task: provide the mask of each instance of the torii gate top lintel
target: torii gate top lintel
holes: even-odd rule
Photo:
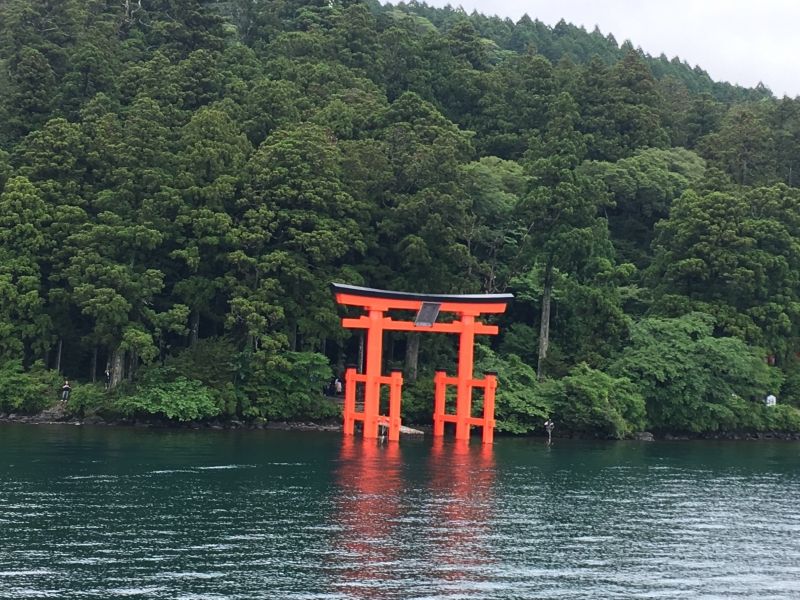
[[[419,310],[423,303],[435,303],[440,305],[440,310],[446,312],[470,313],[475,315],[483,313],[504,313],[507,306],[513,299],[513,294],[463,294],[459,295],[414,293],[380,289],[335,283],[331,283],[331,289],[337,302],[343,305],[360,306],[365,308],[385,311],[390,309],[405,310]]]

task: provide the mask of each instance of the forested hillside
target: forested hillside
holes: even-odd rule
[[[477,348],[478,368],[499,370],[498,426],[523,433],[553,415],[564,429],[620,437],[636,431],[800,430],[800,225],[800,100],[724,84],[676,59],[648,56],[603,34],[561,23],[551,28],[528,16],[516,22],[412,3],[393,6],[358,1],[3,0],[0,11],[0,409],[34,411],[52,402],[64,376],[76,380],[69,410],[190,419],[209,417],[309,418],[335,411],[318,393],[331,376],[359,357],[359,340],[343,329],[328,287],[331,281],[401,290],[446,293],[513,292],[517,299],[500,321],[501,335]],[[423,420],[430,412],[432,367],[453,366],[456,340],[396,336],[387,340],[387,367],[405,367],[405,417]],[[768,392],[778,395],[778,407],[767,409],[762,402]],[[109,391],[101,384],[108,366]]]

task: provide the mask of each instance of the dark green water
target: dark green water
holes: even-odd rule
[[[477,442],[468,448],[404,438],[399,446],[379,446],[332,433],[158,431],[9,425],[0,429],[0,598],[158,598],[203,599],[244,598],[336,599],[355,598],[471,599],[484,598],[800,598],[800,445],[788,443],[583,443],[558,441],[549,449],[538,440],[501,439],[486,453]]]

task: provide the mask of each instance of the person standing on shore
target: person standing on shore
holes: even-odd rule
[[[61,401],[63,402],[67,402],[69,398],[71,390],[71,387],[68,380],[65,380],[64,384],[61,389],[62,390],[61,397]]]

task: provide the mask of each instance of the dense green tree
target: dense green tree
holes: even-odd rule
[[[526,165],[533,187],[520,207],[524,220],[534,224],[527,242],[530,247],[528,258],[533,269],[541,274],[541,305],[538,363],[537,371],[540,378],[544,376],[544,367],[550,343],[551,306],[554,283],[558,272],[581,274],[591,277],[595,257],[612,255],[613,251],[607,236],[607,223],[598,215],[609,199],[603,185],[585,176],[577,168],[586,149],[583,135],[574,128],[577,117],[575,103],[568,94],[562,94],[551,108],[550,121],[540,146],[528,152]]]
[[[612,110],[622,147],[626,149],[626,154],[637,148],[646,147],[666,147],[668,138],[661,124],[660,118],[661,100],[656,87],[656,83],[648,67],[638,52],[630,51],[610,70],[615,87],[612,93],[614,104]]]
[[[42,257],[47,244],[43,231],[49,217],[45,203],[34,186],[25,177],[14,177],[8,181],[0,197],[0,360],[19,359],[41,356],[47,344],[50,325],[45,308],[44,288],[41,269]]]
[[[466,123],[479,134],[479,146],[485,153],[492,154],[508,159],[518,159],[527,148],[528,138],[544,129],[547,119],[548,107],[554,99],[555,87],[553,67],[544,57],[530,53],[519,56],[510,56],[486,77],[486,91],[480,102],[480,111],[473,122]]]
[[[620,439],[642,430],[645,424],[645,402],[635,383],[626,377],[616,378],[581,363],[576,366],[564,377],[558,380],[550,381],[540,385],[540,393],[552,407],[552,415],[559,424],[559,427],[571,432],[597,435]]]
[[[800,172],[800,156],[797,152],[800,148],[800,102],[797,98],[791,99],[785,97],[777,103],[772,119],[771,127],[774,131],[773,139],[775,146],[776,173],[778,180],[791,186],[800,180],[798,176]]]
[[[721,330],[776,352],[788,352],[794,343],[798,321],[798,275],[800,267],[800,246],[798,242],[798,192],[785,186],[756,189],[746,194],[711,193],[702,195],[687,191],[674,205],[669,219],[659,224],[653,273],[664,294],[661,306],[668,307],[677,294],[688,300],[683,306],[695,306],[716,316]]]
[[[528,187],[528,181],[521,164],[489,156],[467,165],[464,170],[464,192],[471,202],[468,228],[467,249],[476,262],[470,275],[481,278],[481,289],[490,292],[505,291],[513,274],[512,267],[519,264],[519,256],[526,251],[525,242],[529,233],[524,224],[517,221],[518,207]]]
[[[774,138],[760,109],[747,106],[738,106],[732,108],[724,118],[719,131],[709,134],[700,143],[701,153],[730,175],[738,183],[744,185],[763,185],[775,182],[775,171],[773,158]]]
[[[295,129],[279,131],[265,140],[248,164],[249,181],[240,218],[232,234],[235,249],[230,257],[241,277],[234,286],[233,317],[246,323],[249,335],[264,337],[276,332],[275,328],[262,320],[264,312],[259,306],[281,306],[266,313],[275,319],[285,318],[284,328],[293,349],[298,332],[308,342],[319,341],[332,334],[339,325],[328,293],[328,282],[342,278],[342,269],[365,250],[362,234],[358,225],[359,203],[343,190],[339,179],[340,157],[334,141],[325,130],[310,124]],[[317,306],[312,314],[306,308],[309,304]]]
[[[609,227],[619,258],[633,262],[639,267],[645,267],[651,260],[651,245],[655,224],[659,221],[668,217],[671,205],[686,190],[701,183],[705,174],[705,162],[694,153],[681,148],[667,149],[648,148],[637,152],[634,156],[614,162],[590,162],[581,166],[582,172],[589,177],[603,181],[613,199],[613,205],[607,209]]]
[[[660,114],[659,119],[669,138],[669,145],[673,147],[687,147],[689,139],[689,114],[692,103],[692,95],[684,82],[673,75],[667,75],[656,81],[656,88],[661,99],[658,104]]]
[[[687,136],[686,147],[691,148],[695,148],[698,142],[704,137],[716,131],[719,127],[725,112],[724,104],[716,100],[708,93],[704,93],[692,98],[688,112],[686,116],[687,122]]]
[[[756,406],[766,394],[779,389],[781,376],[777,369],[770,369],[759,355],[737,338],[717,338],[712,335],[713,318],[701,313],[692,313],[676,319],[647,318],[633,328],[630,345],[612,368],[612,372],[636,382],[646,402],[648,426],[658,430],[669,429],[696,432],[752,428]]]
[[[9,120],[5,136],[13,139],[28,132],[46,120],[51,111],[56,80],[54,72],[45,55],[35,48],[24,46],[9,66],[9,81],[11,92],[5,97],[4,108]]]
[[[337,54],[340,60],[349,67],[362,70],[373,79],[377,79],[380,75],[381,66],[377,61],[379,51],[377,25],[375,16],[363,2],[352,2],[333,15],[334,24],[332,34],[336,42]]]
[[[198,49],[222,50],[226,36],[223,18],[212,9],[212,2],[208,0],[144,0],[136,3],[131,2],[126,4],[126,20],[131,28],[142,33],[146,43],[153,46],[162,48],[172,56],[183,57]]]
[[[243,99],[241,114],[242,126],[252,144],[257,147],[270,133],[282,127],[287,127],[300,120],[301,108],[300,90],[293,83],[281,80],[258,79],[252,82]]]
[[[183,268],[175,275],[180,278],[174,283],[174,292],[191,311],[189,327],[191,344],[198,342],[201,315],[212,322],[220,320],[216,314],[225,286],[223,274],[225,269],[224,258],[233,222],[228,211],[234,206],[240,185],[238,174],[244,167],[252,149],[246,137],[237,130],[237,125],[223,112],[213,109],[204,109],[195,113],[190,122],[182,128],[179,144],[181,150],[178,155],[183,202],[174,222],[182,231],[175,233],[175,248],[170,254],[183,263]]]
[[[420,55],[418,50],[419,38],[424,33],[408,21],[402,21],[379,33],[378,41],[379,55],[378,61],[383,67],[383,79],[386,83],[388,100],[393,101],[407,91],[413,91],[427,99],[433,99],[432,82],[433,76],[428,69],[425,57]]]

